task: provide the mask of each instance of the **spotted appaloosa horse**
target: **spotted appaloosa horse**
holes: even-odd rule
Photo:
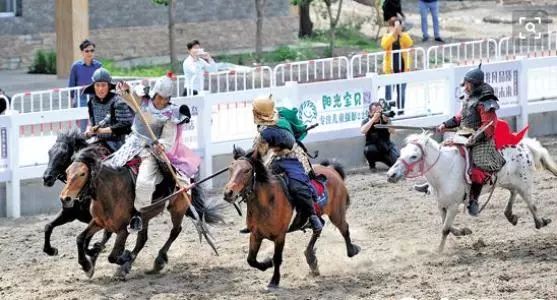
[[[449,233],[459,236],[470,234],[471,230],[467,228],[457,229],[452,225],[460,204],[466,201],[470,186],[465,180],[465,160],[455,146],[442,146],[430,137],[429,133],[411,135],[407,138],[405,147],[401,149],[400,157],[387,173],[388,181],[392,183],[398,182],[401,178],[420,172],[425,176],[432,189],[432,194],[436,197],[443,224],[442,236],[438,251],[442,251]],[[525,138],[516,146],[504,148],[502,153],[506,161],[505,165],[497,174],[497,185],[510,191],[510,196],[504,213],[509,222],[516,226],[518,218],[511,210],[517,194],[527,203],[529,209],[533,216],[536,228],[539,229],[549,224],[551,219],[538,217],[537,209],[532,200],[534,166],[542,167],[557,176],[557,165],[553,160],[546,149],[537,141],[533,139]],[[484,193],[490,191],[492,186],[488,184],[483,189]]]

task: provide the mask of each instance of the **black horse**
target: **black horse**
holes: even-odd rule
[[[43,184],[48,187],[52,187],[58,179],[59,180],[66,183],[66,169],[72,162],[72,156],[80,150],[89,145],[84,137],[77,128],[72,128],[58,134],[56,142],[49,150],[49,160],[48,165],[43,175]],[[51,246],[50,240],[53,229],[58,226],[74,221],[76,219],[84,223],[89,223],[92,219],[90,211],[90,198],[86,197],[83,201],[69,202],[62,201],[62,208],[54,219],[45,226],[45,240],[43,250],[46,254],[53,256],[58,254],[58,250]],[[94,247],[102,249],[111,236],[111,232],[105,231],[102,240],[98,243]],[[107,151],[108,148],[97,148],[101,151]]]

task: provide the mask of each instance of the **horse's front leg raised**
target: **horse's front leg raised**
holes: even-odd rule
[[[247,261],[250,266],[258,269],[262,271],[264,271],[271,267],[273,263],[271,259],[266,259],[266,260],[262,262],[258,262],[257,259],[257,255],[259,251],[262,242],[262,238],[258,236],[257,237],[254,233],[250,233],[250,241],[249,250],[248,254]]]
[[[93,235],[97,232],[103,228],[98,226],[93,219],[89,224],[85,230],[80,234],[78,236],[76,241],[78,250],[78,261],[86,275],[90,278],[94,275],[94,268],[96,259],[96,255],[90,258],[86,255],[86,251],[89,243]]]
[[[113,233],[106,230],[104,230],[103,235],[103,237],[101,241],[97,242],[93,245],[93,247],[96,251],[98,250],[99,252],[103,250],[104,249],[106,244],[110,238],[112,234]]]
[[[50,245],[50,241],[52,232],[55,227],[62,225],[75,220],[75,216],[71,215],[70,211],[66,210],[67,209],[62,209],[57,215],[53,221],[45,225],[45,237],[43,251],[50,256],[58,255],[58,250]]]
[[[124,250],[120,256],[118,257],[117,262],[120,266],[115,275],[118,278],[124,279],[125,277],[131,270],[132,265],[136,258],[138,254],[142,249],[146,243],[148,239],[148,222],[150,221],[143,218],[142,230],[138,234],[136,241],[135,247],[132,251]]]
[[[517,195],[516,191],[512,190],[510,192],[510,196],[504,211],[504,214],[507,219],[512,225],[516,225],[518,220],[518,216],[514,215],[512,209],[513,209],[513,205]]]

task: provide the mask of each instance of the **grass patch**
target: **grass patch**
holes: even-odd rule
[[[348,26],[341,26],[336,29],[335,47],[352,47],[356,48],[370,52],[378,51],[382,51],[376,41],[360,32],[357,28],[352,27]],[[329,43],[329,30],[316,30],[313,35],[309,40],[314,42]]]
[[[143,66],[137,66],[130,68],[123,68],[115,66],[113,60],[105,59],[100,59],[101,62],[104,68],[110,72],[112,76],[138,77],[156,77],[163,76],[170,68],[170,64],[159,65]]]
[[[296,47],[286,46],[281,46],[274,50],[262,53],[262,64],[275,64],[290,61],[308,60],[318,58],[320,57],[316,50],[315,50],[307,43],[303,43]],[[215,60],[223,62],[227,62],[238,65],[244,65],[249,66],[256,62],[255,56],[255,52],[247,52],[249,53],[216,55]]]

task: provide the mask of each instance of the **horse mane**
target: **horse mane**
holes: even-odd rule
[[[73,127],[66,130],[61,131],[58,135],[56,141],[56,143],[61,143],[74,146],[76,147],[81,146],[80,148],[86,147],[88,145],[85,138],[84,137],[81,133],[79,129],[75,127]]]
[[[417,134],[412,134],[408,136],[405,140],[406,144],[413,143],[418,143],[422,145],[425,145],[427,141],[428,142],[432,144],[434,146],[438,148],[438,144],[436,140],[431,139],[432,133],[428,131],[424,131],[424,132]]]
[[[245,157],[251,162],[254,168],[255,176],[255,181],[259,183],[270,183],[272,176],[269,172],[268,170],[263,163],[256,151],[251,151],[247,153]]]
[[[73,156],[72,160],[75,162],[80,162],[86,164],[89,169],[93,179],[100,169],[102,165],[102,159],[99,153],[99,146],[95,145],[91,145],[82,149]]]

